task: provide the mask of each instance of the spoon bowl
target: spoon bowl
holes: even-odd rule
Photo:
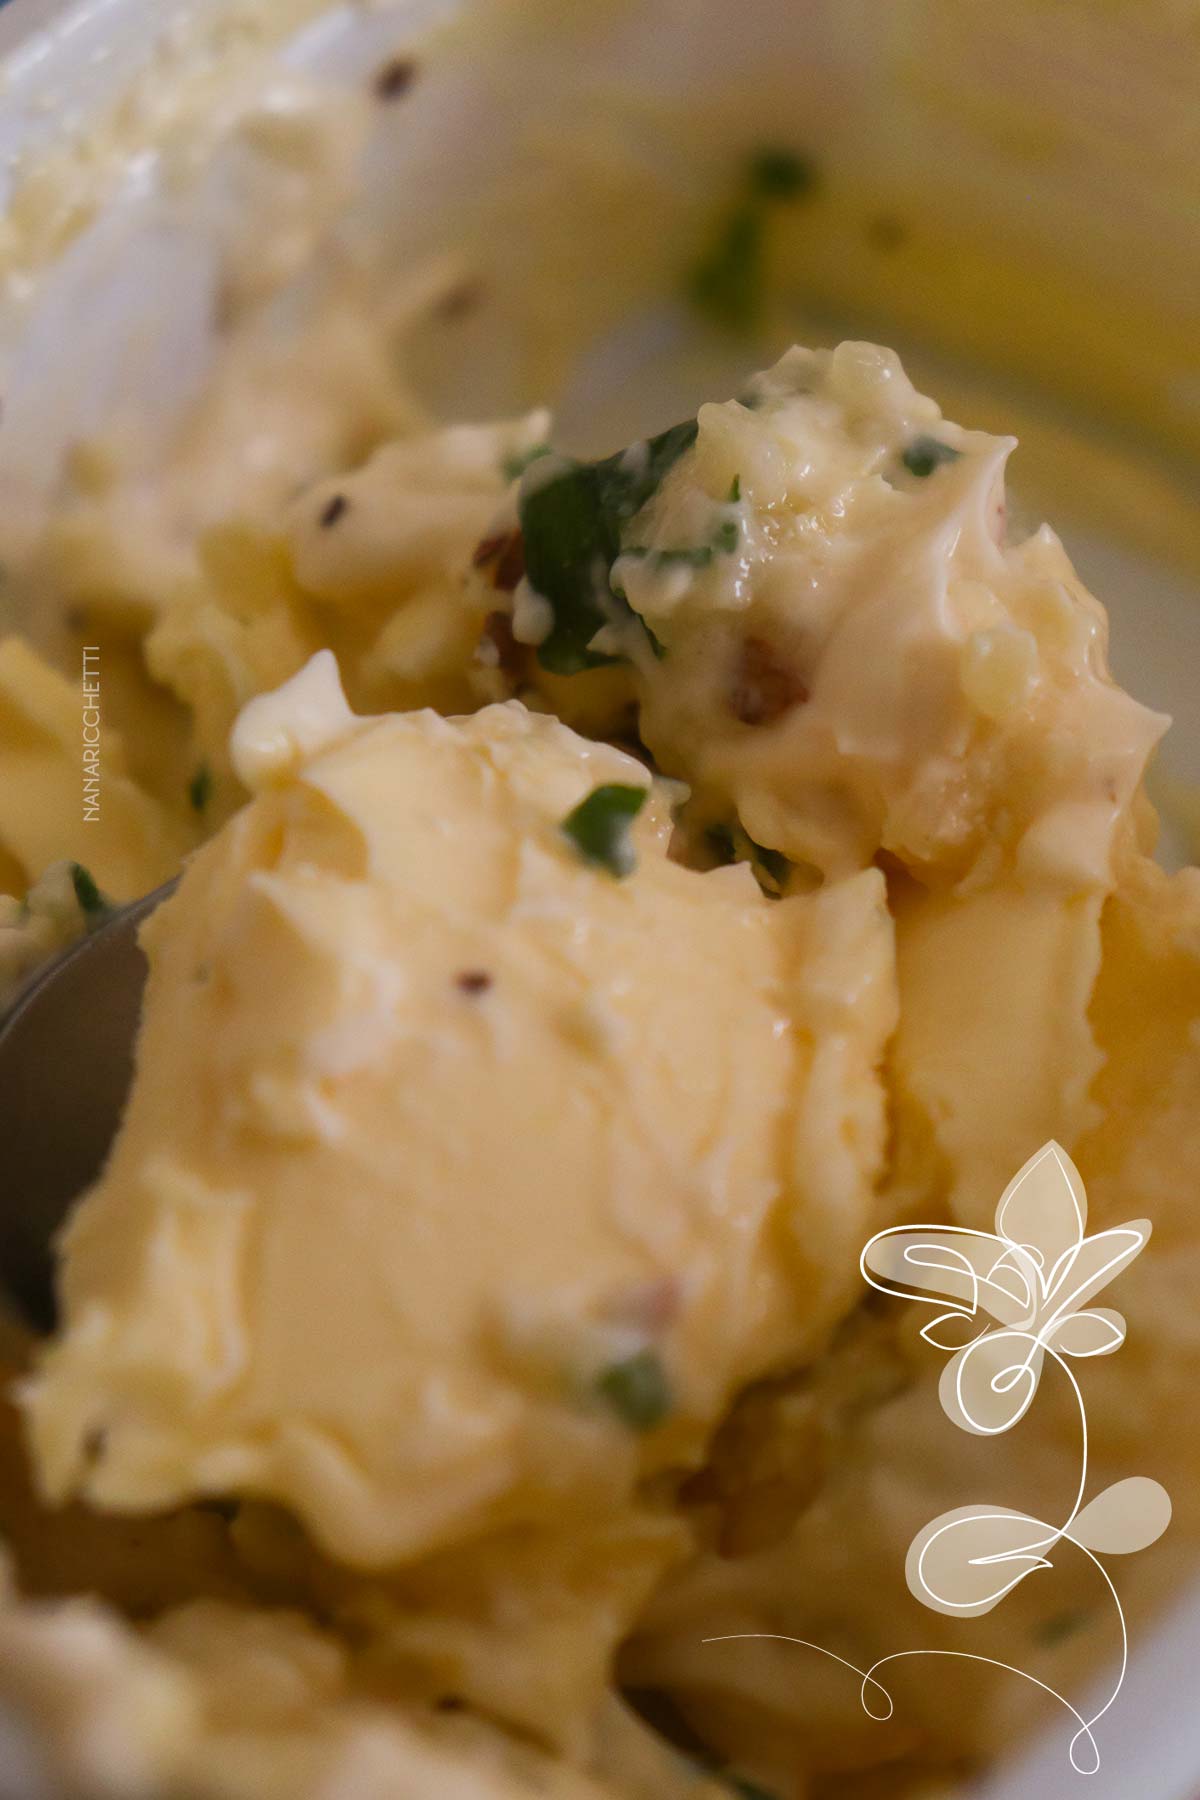
[[[134,1050],[148,965],[137,938],[141,922],[175,889],[173,881],[117,911],[37,974],[0,1021],[0,1300],[15,1309],[35,1331],[49,1331],[55,1323],[53,1240],[74,1202],[99,1176],[118,1126],[131,1084]]]

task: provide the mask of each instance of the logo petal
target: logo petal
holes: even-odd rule
[[[1052,1268],[1083,1241],[1086,1226],[1087,1204],[1083,1183],[1072,1160],[1057,1142],[1051,1140],[1026,1162],[1006,1188],[997,1208],[996,1231],[1006,1242],[1039,1252],[1043,1268]]]
[[[983,1333],[975,1330],[975,1321],[973,1315],[965,1311],[952,1309],[925,1323],[920,1332],[921,1338],[935,1348],[950,1352],[960,1352]]]
[[[1134,1553],[1154,1543],[1167,1528],[1173,1511],[1167,1491],[1157,1482],[1147,1477],[1134,1476],[1117,1481],[1099,1494],[1077,1514],[1064,1535],[1093,1552],[1116,1554]]]
[[[1035,1337],[1027,1332],[990,1331],[960,1350],[945,1367],[939,1382],[939,1396],[946,1415],[962,1429],[979,1436],[998,1435],[1012,1428],[1024,1416],[1036,1392],[1044,1358],[1043,1347]]]
[[[1012,1303],[1012,1316],[1000,1318],[995,1306],[991,1309],[998,1322],[1011,1325],[1033,1321],[1042,1291],[1040,1277],[1044,1265],[1041,1252],[1035,1247],[1006,1245],[1003,1255],[997,1259],[988,1273],[987,1279],[990,1291],[1010,1296]]]
[[[906,1579],[911,1593],[928,1608],[955,1616],[976,1617],[986,1613],[1033,1571],[1051,1566],[1043,1552],[1057,1542],[1059,1534],[1031,1516],[1005,1508],[985,1505],[971,1505],[949,1510],[924,1527],[912,1541],[906,1559]]]
[[[1031,1322],[1033,1312],[1027,1297],[1040,1290],[1038,1270],[1020,1250],[1005,1244],[993,1234],[950,1225],[906,1226],[890,1227],[871,1238],[860,1255],[862,1276],[877,1290],[906,1300],[915,1299],[934,1304],[949,1300],[969,1317],[982,1308],[1001,1325],[1015,1326]]]
[[[1150,1237],[1152,1228],[1150,1220],[1133,1220],[1086,1238],[1072,1251],[1068,1251],[1051,1270],[1046,1282],[1046,1303],[1043,1309],[1042,1329],[1052,1322],[1080,1309],[1136,1258]]]
[[[1098,1308],[1065,1314],[1039,1333],[1040,1341],[1058,1354],[1081,1358],[1112,1354],[1124,1342],[1126,1331],[1124,1317],[1113,1309]]]

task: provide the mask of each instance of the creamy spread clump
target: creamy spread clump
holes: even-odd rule
[[[1167,723],[1116,686],[1106,666],[1106,619],[1047,526],[1017,544],[1007,538],[1004,467],[1014,443],[952,425],[910,384],[893,352],[850,342],[829,353],[794,349],[732,401],[703,407],[697,419],[597,465],[541,461],[524,477],[519,503],[527,586],[540,584],[550,611],[526,673],[555,708],[571,709],[571,690],[608,682],[609,728],[634,698],[641,736],[664,770],[689,782],[688,826],[702,847],[750,859],[775,892],[884,863],[896,922],[902,1011],[892,1059],[900,1091],[915,1104],[916,1136],[945,1154],[947,1187],[966,1217],[981,1223],[1021,1158],[1053,1135],[1070,1143],[1091,1121],[1089,1089],[1101,1061],[1087,1011],[1100,960],[1101,909],[1140,844],[1145,766]]]
[[[1114,841],[1166,722],[1119,690],[1106,669],[1106,620],[1047,527],[1016,546],[1007,542],[1003,468],[1015,443],[951,425],[909,382],[893,352],[848,342],[832,352],[793,350],[734,401],[707,405],[637,512],[617,521],[618,553],[588,598],[611,616],[581,647],[584,658],[623,652],[635,665],[643,737],[664,768],[692,783],[697,805],[716,818],[735,810],[750,838],[824,874],[846,874],[886,852],[924,883],[978,888],[1008,873],[1033,885],[1049,879],[1067,893],[1111,884]],[[526,476],[522,513],[539,557],[578,481],[542,462]],[[565,613],[571,592],[558,576],[558,612]]]
[[[879,1066],[895,1018],[893,936],[877,871],[771,907],[744,865],[702,875],[669,861],[670,808],[639,762],[510,702],[456,722],[426,712],[362,721],[348,710],[327,651],[280,692],[251,702],[234,731],[233,764],[258,796],[199,854],[145,936],[153,968],[135,1094],[104,1180],[76,1214],[63,1247],[64,1327],[27,1400],[48,1495],[82,1491],[107,1507],[147,1509],[205,1493],[256,1492],[289,1504],[334,1555],[382,1566],[499,1525],[561,1522],[570,1511],[622,1505],[655,1470],[696,1463],[717,1413],[738,1386],[808,1355],[844,1308],[883,1150],[884,1102]]]
[[[882,1221],[923,1216],[982,1224],[1013,1171],[1050,1136],[1076,1155],[1098,1215],[1151,1214],[1156,1234],[1128,1294],[1132,1340],[1171,1351],[1146,1392],[1157,1431],[1200,1376],[1183,1306],[1197,1251],[1183,1188],[1194,1186],[1200,897],[1192,870],[1170,880],[1150,863],[1143,771],[1165,724],[1111,681],[1104,618],[1049,529],[1009,541],[1003,471],[1013,443],[951,425],[883,349],[849,343],[832,352],[793,350],[734,399],[593,464],[550,451],[547,416],[441,429],[397,406],[349,449],[340,432],[304,438],[306,463],[226,519],[203,484],[191,530],[146,541],[173,569],[148,606],[148,562],[129,557],[102,603],[139,620],[118,701],[161,748],[173,785],[114,738],[112,810],[85,867],[55,800],[75,777],[67,679],[15,637],[0,647],[0,760],[31,783],[0,787],[1,954],[14,974],[86,923],[87,907],[149,887],[200,845],[144,935],[152,968],[132,1099],[109,1165],[62,1237],[62,1326],[20,1391],[36,1486],[11,1533],[22,1582],[43,1598],[0,1608],[0,1691],[36,1723],[68,1785],[240,1800],[452,1792],[473,1800],[716,1800],[734,1790],[791,1797],[882,1760],[910,1779],[991,1753],[1012,1730],[1005,1700],[958,1662],[936,1690],[903,1680],[894,1724],[862,1719],[856,1687],[763,1647],[707,1645],[710,1632],[789,1633],[869,1663],[907,1630],[904,1543],[976,1468],[946,1453],[928,1380],[885,1322],[859,1304],[858,1250]],[[989,1653],[1054,1677],[1085,1668],[1094,1638],[1053,1636],[1031,1602],[1005,1613]],[[94,1539],[104,1603],[65,1598],[44,1500]],[[1022,1468],[1050,1509],[1077,1421],[1048,1406]],[[75,577],[93,585],[120,512],[121,483],[71,521]],[[1120,1376],[1098,1394],[1094,1454],[1120,1474],[1134,1405]],[[186,435],[180,469],[201,470],[235,431],[211,394]],[[686,1756],[631,1714],[616,1685],[657,1694]]]

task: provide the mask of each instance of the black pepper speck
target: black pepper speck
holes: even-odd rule
[[[390,102],[400,98],[409,91],[415,81],[418,69],[415,59],[404,57],[395,57],[386,63],[379,71],[375,79],[375,93],[379,99]]]

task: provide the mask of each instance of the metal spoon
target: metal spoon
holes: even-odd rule
[[[136,939],[139,925],[175,887],[174,881],[114,913],[39,972],[0,1021],[0,1300],[10,1303],[36,1331],[51,1330],[55,1320],[53,1239],[75,1199],[99,1176],[116,1131],[131,1084],[134,1047],[148,965]]]

